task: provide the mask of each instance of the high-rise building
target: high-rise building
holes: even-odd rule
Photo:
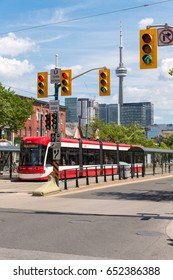
[[[74,98],[65,98],[66,114],[66,122],[78,122],[78,102],[77,98],[73,97]]]
[[[118,105],[116,104],[99,104],[99,117],[103,122],[108,123],[113,122],[118,123]]]
[[[145,127],[154,123],[154,109],[153,105],[149,102],[142,102],[138,103],[124,103],[121,107],[121,124],[124,125],[131,124],[135,122],[139,123],[140,125]],[[99,118],[106,123],[114,122],[118,124],[118,104],[99,104]]]
[[[99,119],[103,121],[104,123],[108,123],[107,114],[107,104],[99,104]]]
[[[75,122],[79,122],[81,124],[79,125],[85,126],[95,119],[99,114],[99,107],[98,102],[97,102],[94,100],[86,98],[65,98],[65,103],[67,115],[66,121],[71,123]]]
[[[108,123],[113,122],[118,124],[118,104],[100,104],[94,100],[86,98],[65,98],[66,114],[66,121],[70,123],[79,122],[81,126],[85,126],[95,119],[98,116],[103,122]],[[153,125],[154,121],[154,105],[150,102],[141,102],[137,103],[124,103],[121,107],[121,125],[131,124],[135,122],[139,123],[141,126],[145,127],[151,125]]]
[[[88,124],[89,113],[90,101],[89,99],[85,98],[82,98],[78,99],[78,114],[79,122],[81,126],[86,126],[86,124]]]
[[[135,122],[139,123],[141,126],[145,127],[154,123],[154,105],[149,102],[140,102],[138,103],[124,103],[121,107],[121,123],[122,125],[131,124]]]
[[[118,123],[118,104],[109,104],[107,105],[108,123],[112,122],[117,123]]]

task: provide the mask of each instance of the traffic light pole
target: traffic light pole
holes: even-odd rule
[[[59,187],[59,178],[57,177],[59,177],[58,173],[59,175],[59,170],[60,160],[53,160],[53,165],[54,175],[57,187]],[[70,79],[73,80],[87,73],[95,70],[106,69],[108,68],[105,67],[101,67],[97,68],[94,68],[84,72]],[[55,99],[56,101],[59,100],[59,89],[61,85],[61,83],[55,83]],[[55,129],[54,127],[54,133],[57,134],[59,133],[59,122],[58,124],[59,117],[59,113],[57,110],[57,114],[56,118],[57,117],[56,121],[57,125]],[[56,58],[55,69],[59,68],[58,67],[58,54],[56,54]]]
[[[57,187],[59,187],[59,169],[60,161],[58,160],[54,161],[53,160],[53,164],[55,179]],[[60,83],[55,83],[55,100],[59,100],[59,87],[61,86]],[[58,134],[59,132],[59,122],[58,124],[59,118],[59,113],[57,109],[56,116],[56,124],[57,124],[55,129],[54,130],[55,134]],[[58,54],[56,54],[55,69],[58,68]]]
[[[55,100],[59,100],[59,90],[60,84],[59,83],[55,83]],[[57,128],[55,129],[55,133],[58,133],[58,128],[59,130],[58,123],[58,113],[60,112],[57,112],[57,121],[56,119],[57,123]]]

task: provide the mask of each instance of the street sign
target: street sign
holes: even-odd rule
[[[53,148],[53,160],[60,160],[61,156],[61,149],[59,148]]]
[[[50,146],[54,149],[52,150],[56,149],[59,149],[60,151],[61,145],[61,134],[59,133],[51,133],[50,140],[51,141]]]
[[[60,77],[61,69],[57,68],[53,69],[51,69],[50,72],[50,83],[55,84],[56,83],[60,83]]]
[[[52,144],[53,141],[53,143],[56,142],[60,142],[61,140],[61,134],[59,133],[51,133],[50,139]]]
[[[52,113],[60,111],[59,110],[59,100],[50,100],[49,103],[49,111]]]
[[[61,147],[61,142],[51,142],[51,146],[52,148],[56,148],[60,149]]]
[[[157,29],[158,35],[157,33],[158,41],[158,46],[166,46],[173,45],[173,28],[169,27],[170,28],[161,28]]]

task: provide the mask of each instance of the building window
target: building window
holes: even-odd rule
[[[28,136],[31,136],[32,135],[31,131],[32,133],[31,127],[29,127],[28,132]]]
[[[36,132],[36,136],[39,136],[39,128],[37,128]]]
[[[39,109],[37,109],[36,112],[36,121],[39,121],[40,117],[39,119]]]
[[[17,134],[18,137],[20,137],[21,133],[21,131],[22,130],[18,129]]]
[[[25,138],[26,134],[26,126],[23,131],[23,135]]]

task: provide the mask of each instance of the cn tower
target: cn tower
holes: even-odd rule
[[[115,72],[116,72],[117,77],[119,77],[119,95],[118,102],[119,108],[122,104],[123,106],[123,78],[126,77],[127,73],[127,69],[125,67],[123,63],[123,56],[122,49],[123,51],[122,38],[122,32],[120,29],[120,44],[119,48],[120,52],[119,51],[119,56],[120,62],[119,60],[119,65],[116,70]]]

